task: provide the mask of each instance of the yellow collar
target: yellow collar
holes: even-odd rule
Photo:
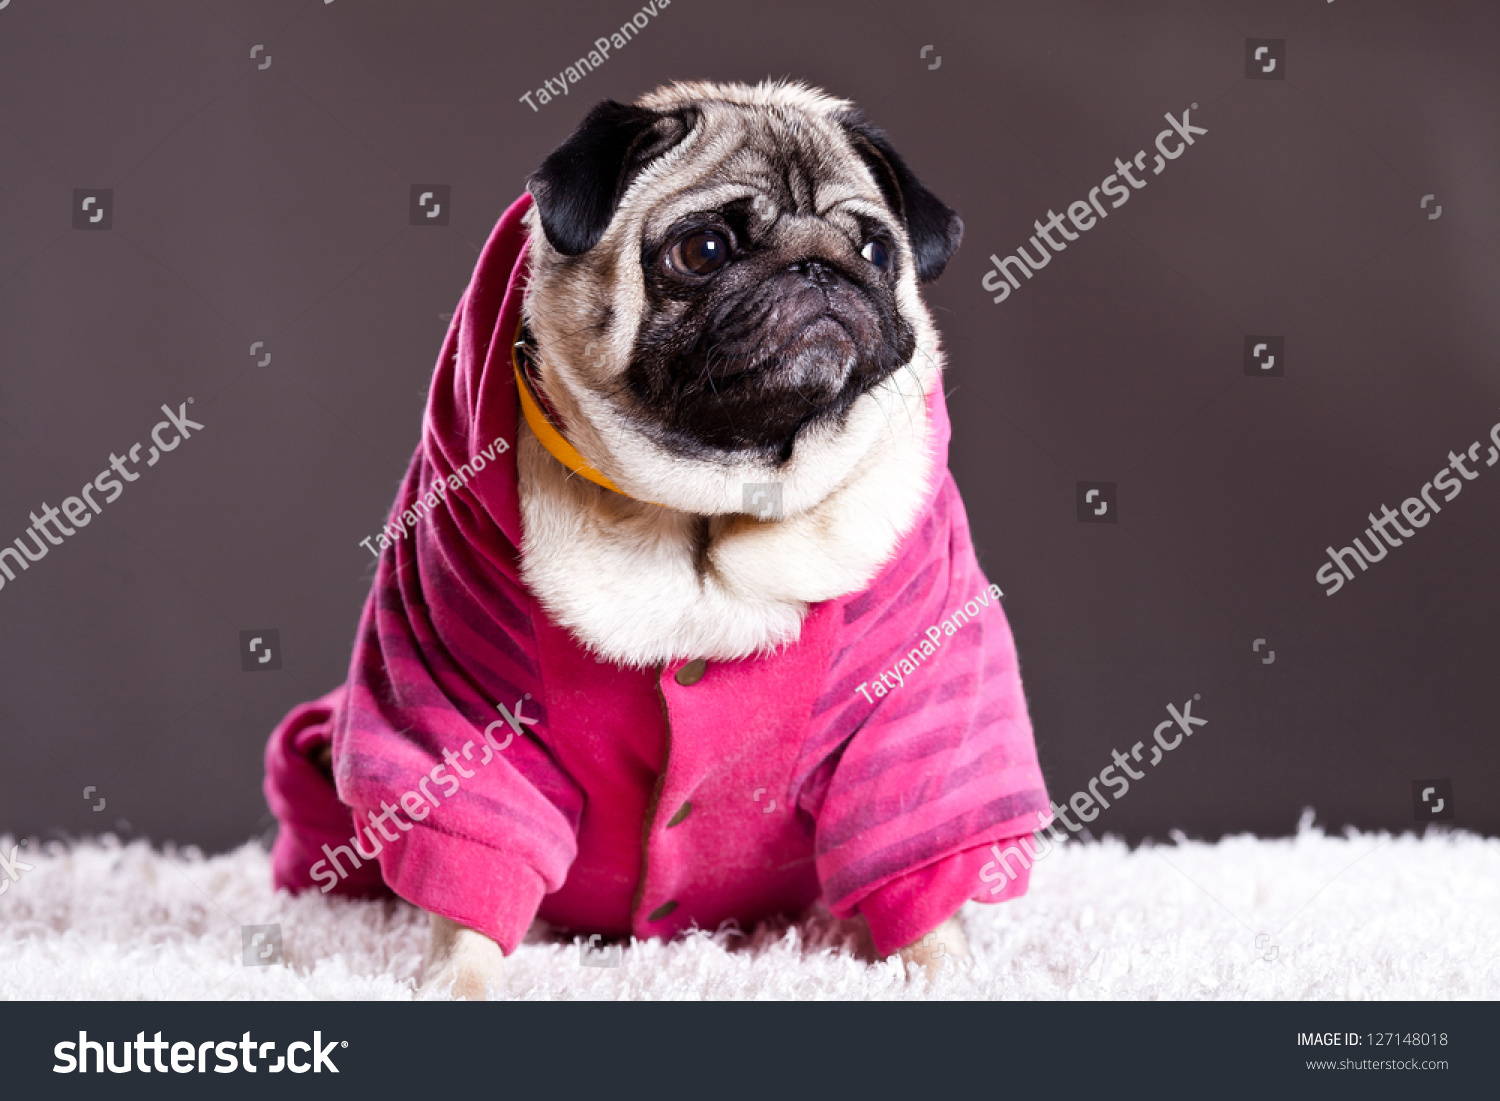
[[[630,496],[618,488],[606,475],[594,468],[566,438],[542,409],[532,390],[530,380],[520,361],[521,351],[524,341],[522,337],[523,326],[519,323],[512,351],[512,359],[522,411],[532,433],[549,453],[571,471],[604,488],[623,496]]]

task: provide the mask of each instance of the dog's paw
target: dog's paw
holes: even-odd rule
[[[419,1000],[445,996],[460,1000],[484,1000],[500,993],[504,954],[497,942],[482,934],[436,914],[429,914],[430,930],[426,960],[417,994]]]
[[[971,958],[968,941],[956,914],[918,941],[900,950],[897,954],[904,964],[917,963],[922,967],[929,981],[934,980],[951,959],[953,966]]]

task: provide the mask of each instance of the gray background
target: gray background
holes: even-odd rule
[[[427,381],[447,321],[488,230],[534,168],[598,98],[629,99],[670,78],[798,77],[858,101],[967,225],[965,244],[929,296],[950,350],[952,457],[987,573],[1005,590],[1049,786],[1062,799],[1191,696],[1208,725],[1093,824],[1096,831],[1141,836],[1289,833],[1306,805],[1328,826],[1413,827],[1412,780],[1450,778],[1457,826],[1499,832],[1496,643],[1500,468],[1488,469],[1418,535],[1330,598],[1314,578],[1327,545],[1344,546],[1500,419],[1500,12],[1493,3],[1286,2],[670,4],[605,65],[537,112],[518,101],[640,10],[640,4],[334,0],[13,0],[0,11],[0,541],[19,537],[42,500],[57,505],[185,400],[206,429],[150,468],[92,523],[0,591],[0,831],[73,836],[106,830],[224,849],[271,826],[260,791],[264,739],[288,708],[341,682],[372,567],[359,541],[379,529],[417,438]],[[1082,197],[1192,103],[1205,137],[1000,306],[980,287],[991,253],[1011,253],[1046,214]],[[1074,497],[1080,481],[1115,482],[1119,523],[1080,523]],[[1248,378],[1242,367],[1246,334],[1283,336],[1285,375]],[[451,187],[449,225],[409,225],[413,184]],[[1284,80],[1246,79],[1248,38],[1285,39]],[[280,669],[242,671],[240,631],[277,629]],[[112,189],[110,229],[73,229],[76,189]]]

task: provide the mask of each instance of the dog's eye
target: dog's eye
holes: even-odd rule
[[[891,255],[889,247],[882,241],[877,238],[866,243],[861,251],[862,257],[882,271],[890,271],[891,261]]]
[[[686,236],[673,245],[668,254],[669,261],[673,268],[682,274],[707,275],[721,269],[728,260],[730,250],[727,238],[716,231],[703,230]]]

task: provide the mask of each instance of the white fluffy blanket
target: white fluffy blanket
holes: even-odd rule
[[[1131,850],[1117,841],[1060,846],[1038,863],[1028,896],[995,906],[970,903],[962,912],[976,960],[934,982],[904,976],[897,963],[866,964],[852,949],[856,934],[824,913],[747,930],[697,934],[671,943],[643,942],[588,959],[612,966],[585,966],[582,946],[536,928],[506,964],[505,993],[518,999],[1361,999],[1500,999],[1500,842],[1465,834],[1325,836],[1306,816],[1294,839],[1229,838],[1213,845],[1186,841]],[[331,900],[314,893],[296,898],[272,892],[267,856],[256,843],[207,859],[195,850],[161,852],[108,838],[89,842],[22,846],[0,899],[0,999],[410,999],[427,936],[424,917],[405,903]],[[242,925],[279,925],[283,963],[249,967],[244,963]],[[8,859],[17,840],[0,837],[0,856]]]

